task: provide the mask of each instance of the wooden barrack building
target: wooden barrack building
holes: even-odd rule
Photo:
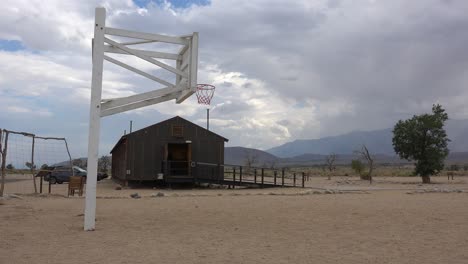
[[[221,136],[178,116],[136,131],[123,136],[120,139],[111,151],[112,157],[112,178],[125,183],[162,180],[169,183],[178,182],[192,182],[194,175],[194,164],[201,162],[213,164],[224,164],[224,144],[229,140]],[[223,180],[223,170],[218,167],[216,172],[216,176],[219,180]]]

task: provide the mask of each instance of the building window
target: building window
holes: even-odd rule
[[[183,137],[183,126],[181,125],[172,125],[172,136],[177,137]]]

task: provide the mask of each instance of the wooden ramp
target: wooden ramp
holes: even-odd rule
[[[197,162],[192,161],[187,163],[190,164],[189,174],[184,177],[185,182],[216,184],[224,185],[235,188],[237,186],[262,188],[273,187],[305,187],[305,181],[308,181],[309,177],[305,172],[289,170],[284,168],[268,168],[250,167],[234,165],[216,164]],[[165,170],[164,175],[166,182],[174,182],[181,176],[171,176],[171,170]],[[172,167],[170,166],[164,166],[166,169]]]

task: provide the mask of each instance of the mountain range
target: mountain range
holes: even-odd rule
[[[393,156],[395,155],[392,144],[392,128],[370,131],[356,131],[341,135],[332,137],[326,137],[318,139],[301,140],[297,140],[266,150],[269,153],[281,158],[293,157],[305,154],[318,154],[327,155],[331,153],[344,154],[351,154],[365,144],[369,151],[376,154],[381,154]],[[468,120],[448,120],[445,127],[448,136],[451,141],[449,145],[450,152],[463,152],[468,151]]]
[[[353,151],[360,149],[364,143],[374,157],[377,163],[407,163],[407,161],[399,159],[393,150],[392,141],[393,134],[391,128],[387,129],[368,131],[356,131],[337,136],[320,138],[321,139],[296,140],[264,151],[256,149],[237,147],[227,147],[225,150],[225,164],[244,165],[247,159],[254,157],[257,166],[265,166],[269,167],[274,164],[277,166],[302,166],[323,164],[326,156],[332,153],[336,153],[336,164],[349,164],[351,160],[357,158]],[[451,152],[447,158],[447,162],[452,163],[468,163],[468,124],[468,120],[448,120],[445,127],[450,140],[449,147]]]

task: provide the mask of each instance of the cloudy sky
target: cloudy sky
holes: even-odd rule
[[[39,1],[3,0],[0,15],[0,127],[31,132],[38,135],[67,137],[73,157],[84,156],[86,152],[91,78],[91,45],[95,7],[104,6],[107,10],[107,26],[172,35],[187,34],[196,31],[200,33],[199,83],[212,83],[217,88],[212,104],[210,128],[216,132],[230,139],[229,146],[243,146],[267,149],[292,140],[317,138],[358,130],[370,130],[390,127],[399,119],[430,110],[433,103],[442,103],[451,118],[461,119],[468,118],[468,0],[319,0],[289,1],[261,0],[212,1],[202,0],[188,1],[106,0],[70,1],[57,0]],[[106,155],[133,119],[135,130],[179,114],[200,125],[205,126],[206,108],[197,104],[194,96],[179,106],[172,101],[103,119],[100,152]],[[105,62],[103,95],[107,98],[124,96],[154,89],[159,85]],[[161,72],[135,60],[136,65],[154,74]]]

